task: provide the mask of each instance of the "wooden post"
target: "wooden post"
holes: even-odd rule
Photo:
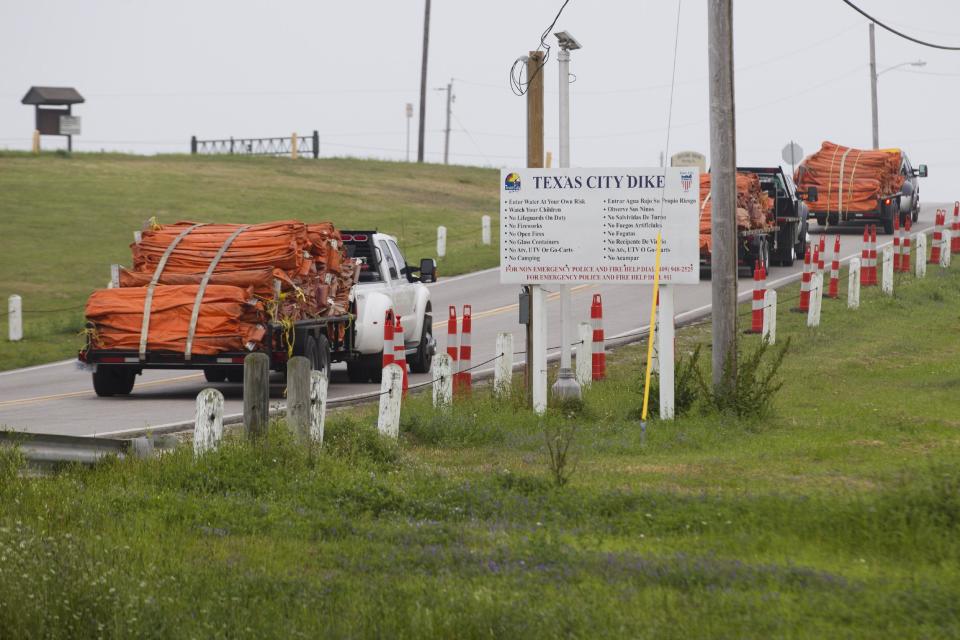
[[[732,0],[708,0],[708,52],[709,80],[712,223],[712,382],[718,393],[725,393],[734,387],[736,378],[737,338],[736,322],[737,294],[736,199],[736,171]],[[730,379],[724,379],[724,370],[731,373]]]
[[[201,391],[196,398],[196,405],[195,424],[193,440],[193,448],[195,457],[209,451],[215,450],[218,446],[223,434],[223,419],[224,397],[219,390],[208,388]]]
[[[433,406],[436,408],[449,407],[452,401],[452,391],[453,387],[452,378],[452,360],[449,354],[445,353],[441,353],[434,357],[432,366],[433,380],[432,390]]]
[[[8,337],[9,341],[13,342],[22,340],[23,336],[22,311],[22,301],[21,296],[14,294],[9,296],[8,301]]]
[[[295,160],[298,158],[298,137],[296,133],[291,134],[291,158]]]
[[[579,342],[576,347],[575,356],[575,371],[577,380],[581,387],[586,388],[592,384],[592,351],[593,331],[590,323],[579,323],[578,329]]]
[[[915,262],[915,274],[917,278],[925,278],[927,261],[927,237],[925,233],[921,232],[917,234],[915,242],[917,254],[917,258]]]
[[[764,301],[764,310],[762,332],[762,338],[767,340],[770,345],[775,344],[776,340],[777,308],[777,291],[773,288],[765,290]]]
[[[325,372],[315,370],[310,373],[310,439],[319,444],[323,443],[325,420],[326,407],[329,383]]]
[[[447,237],[447,230],[445,226],[438,226],[437,231],[437,241],[436,250],[438,257],[445,257],[446,253]]]
[[[668,285],[659,286],[658,297],[658,318],[655,338],[657,342],[659,383],[659,411],[661,420],[670,420],[674,419],[675,393],[675,321],[674,288]]]
[[[882,258],[882,277],[881,288],[883,293],[890,296],[893,296],[893,248],[888,246],[883,249]]]
[[[513,334],[510,332],[499,332],[497,336],[495,353],[500,356],[495,362],[494,392],[496,396],[502,399],[510,397],[512,389],[513,355],[514,347]]]
[[[34,154],[39,154],[41,149],[40,144],[40,131],[35,129],[33,132],[32,141],[32,150]]]
[[[379,399],[378,430],[381,435],[398,438],[402,391],[402,382],[403,372],[399,365],[391,364],[383,369],[381,389],[381,395]]]
[[[945,227],[942,231],[940,258],[939,266],[942,268],[948,268],[951,263],[951,230]]]
[[[310,438],[311,418],[311,402],[310,398],[311,386],[311,363],[309,359],[303,356],[294,356],[287,361],[287,401],[286,416],[288,426],[301,442],[308,442]]]
[[[526,376],[528,399],[535,412],[542,413],[546,410],[546,308],[546,298],[540,285],[528,285],[529,297],[529,323],[527,327],[526,362]],[[527,168],[542,168],[544,164],[544,72],[542,67],[545,63],[543,51],[530,51],[527,63],[527,135],[526,144]],[[543,354],[538,353],[538,349],[543,349]]]
[[[810,304],[808,312],[807,323],[807,327],[818,327],[820,323],[821,306],[823,294],[823,274],[819,273],[814,273],[812,277]]]
[[[491,245],[491,218],[488,214],[481,217],[481,238],[482,244],[487,245]]]
[[[269,357],[263,353],[251,353],[244,358],[243,415],[246,437],[251,440],[260,439],[266,436],[269,425]]]
[[[859,259],[853,258],[850,263],[849,269],[848,286],[848,298],[847,305],[849,309],[859,309],[861,278],[861,263]],[[924,259],[919,262],[925,262]]]

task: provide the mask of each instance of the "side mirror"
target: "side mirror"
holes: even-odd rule
[[[435,282],[437,281],[437,272],[435,260],[430,258],[423,258],[420,262],[419,273],[420,271],[420,281],[424,283]]]
[[[913,172],[918,176],[924,178],[928,176],[928,167],[924,164],[920,164],[918,171]]]
[[[818,188],[815,186],[810,186],[807,190],[807,194],[806,200],[809,202],[817,202],[818,198]]]

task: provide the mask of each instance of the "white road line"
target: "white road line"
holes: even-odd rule
[[[60,361],[42,364],[18,369],[14,369],[0,372],[0,377],[32,371],[39,370],[76,362],[76,359],[69,359]]]

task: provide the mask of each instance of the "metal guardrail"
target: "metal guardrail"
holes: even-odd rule
[[[310,135],[302,135],[296,134],[283,137],[253,138],[236,138],[232,137],[224,139],[198,140],[196,136],[192,136],[190,142],[191,155],[243,155],[266,156],[293,156],[293,144],[296,139],[297,157],[311,157],[315,159],[319,157],[319,133],[315,131]]]
[[[152,456],[155,450],[155,443],[152,438],[140,437],[129,439],[118,439],[98,437],[85,437],[54,434],[45,434],[11,431],[0,431],[0,447],[17,448],[23,456],[28,467],[36,471],[50,471],[62,465],[73,463],[85,465],[92,465],[109,457],[116,457],[122,459],[129,456],[144,458]]]

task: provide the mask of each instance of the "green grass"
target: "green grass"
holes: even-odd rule
[[[410,263],[435,254],[436,226],[448,227],[448,255],[438,261],[441,277],[494,266],[498,259],[498,230],[494,224],[491,247],[480,244],[481,215],[498,219],[496,171],[476,168],[346,159],[301,160],[277,158],[212,157],[173,155],[149,157],[114,154],[34,155],[0,151],[0,297],[5,308],[7,296],[16,293],[23,297],[26,340],[19,344],[7,343],[6,313],[0,314],[0,370],[71,357],[82,343],[76,333],[82,326],[82,308],[89,293],[109,281],[110,263],[130,264],[131,233],[154,215],[163,223],[181,220],[251,222],[287,218],[311,221],[333,220],[340,228],[374,228],[396,235]]]
[[[673,422],[651,422],[643,439],[637,421],[643,344],[610,353],[609,379],[587,390],[583,409],[534,417],[517,401],[494,401],[483,387],[445,413],[432,410],[425,394],[405,401],[398,444],[382,440],[373,432],[374,407],[332,414],[323,449],[298,448],[277,424],[268,443],[254,446],[234,438],[196,462],[187,448],[151,461],[113,462],[92,470],[68,469],[56,477],[30,480],[17,477],[9,455],[0,470],[0,637],[398,637],[640,637],[659,638],[740,637],[949,638],[960,634],[960,345],[960,268],[944,273],[935,268],[923,282],[902,278],[892,300],[868,289],[857,312],[825,299],[822,327],[808,330],[799,314],[779,313],[779,340],[793,339],[781,372],[785,385],[765,418],[745,421],[699,409]],[[576,469],[563,489],[552,484],[544,447],[544,429],[576,429],[572,451]],[[710,342],[705,324],[678,333],[679,351]],[[756,348],[757,337],[746,337],[743,349]]]

